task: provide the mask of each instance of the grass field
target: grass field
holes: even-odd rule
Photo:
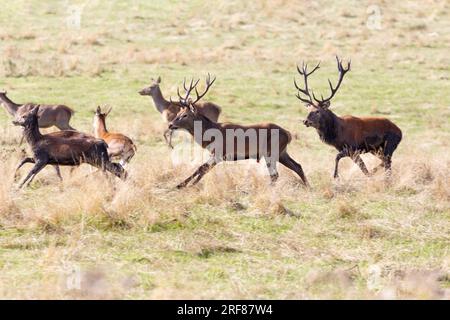
[[[6,89],[13,102],[64,103],[77,110],[71,124],[81,131],[92,132],[93,113],[97,105],[112,105],[108,126],[133,138],[139,149],[129,168],[131,179],[126,182],[106,180],[102,175],[91,174],[88,165],[75,170],[63,169],[64,182],[60,184],[52,168],[46,168],[27,190],[16,191],[12,173],[23,152],[18,145],[21,132],[2,107],[0,118],[0,298],[123,298],[127,299],[262,298],[292,299],[313,298],[379,298],[450,299],[450,5],[448,1],[347,1],[346,5],[335,1],[62,1],[18,1],[3,3],[0,12],[0,89]],[[218,76],[206,99],[222,106],[222,121],[249,122],[272,121],[288,129],[294,137],[289,153],[302,164],[313,188],[303,189],[294,174],[280,167],[280,179],[275,186],[270,186],[264,163],[219,165],[197,186],[180,191],[173,188],[199,165],[188,161],[183,164],[162,140],[165,125],[150,99],[136,93],[160,74],[163,94],[174,97],[183,77],[204,77],[208,71]],[[336,114],[386,116],[399,125],[404,137],[393,159],[393,182],[387,185],[382,173],[367,179],[348,158],[341,161],[339,181],[331,179],[336,151],[320,141],[316,131],[301,124],[308,111],[294,96],[295,63],[323,61],[310,83],[319,92],[328,93],[327,78],[336,79],[335,53],[352,61],[352,66],[332,104]],[[369,155],[363,157],[370,169],[380,161]],[[21,171],[21,177],[31,168],[27,165]]]

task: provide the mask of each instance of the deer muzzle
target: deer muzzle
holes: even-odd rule
[[[304,120],[303,123],[306,127],[310,127],[311,125],[310,121],[306,120]]]

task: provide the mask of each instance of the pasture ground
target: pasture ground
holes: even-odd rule
[[[73,171],[63,169],[64,183],[59,183],[52,168],[46,168],[26,191],[14,190],[13,170],[23,152],[18,146],[20,130],[12,126],[10,116],[1,108],[0,119],[0,298],[135,298],[139,299],[210,298],[269,298],[288,299],[311,298],[450,298],[450,238],[450,5],[448,1],[325,1],[98,1],[5,1],[0,12],[0,88],[7,90],[11,99],[18,102],[65,103],[76,110],[72,126],[91,133],[94,108],[100,104],[114,107],[107,126],[134,138],[139,150],[129,169],[132,178],[128,182],[110,181],[83,166]],[[280,179],[275,187],[270,187],[264,164],[219,165],[196,187],[178,191],[173,187],[195,169],[195,163],[177,164],[178,157],[163,143],[162,134],[165,127],[149,98],[136,94],[151,78],[161,75],[163,94],[174,96],[184,76],[203,76],[210,72],[218,77],[206,99],[223,106],[222,120],[246,123],[272,121],[290,130],[294,137],[289,153],[302,164],[313,189],[302,189],[296,176],[280,167]],[[315,131],[300,124],[308,112],[296,98],[292,81],[296,63],[322,61],[322,67],[310,81],[317,92],[327,92],[327,78],[336,79],[335,54],[352,59],[352,67],[332,104],[336,114],[387,116],[401,127],[405,136],[393,158],[393,182],[387,185],[381,173],[368,180],[348,158],[341,162],[341,180],[332,180],[335,151],[320,141]],[[369,167],[379,164],[371,155],[363,157]],[[22,177],[31,166],[21,169]]]

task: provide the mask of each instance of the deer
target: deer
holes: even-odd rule
[[[303,122],[306,127],[311,127],[315,128],[321,140],[325,143],[337,149],[338,153],[335,159],[334,178],[339,178],[338,167],[339,162],[342,158],[349,157],[355,162],[366,176],[370,176],[376,173],[380,169],[384,167],[387,176],[390,176],[391,170],[392,156],[402,138],[402,132],[398,126],[388,119],[383,117],[357,117],[349,115],[343,116],[339,116],[330,110],[331,100],[339,89],[345,75],[350,70],[351,62],[349,60],[345,69],[341,60],[336,56],[337,65],[339,76],[335,87],[328,78],[331,94],[325,99],[322,94],[320,99],[315,96],[313,91],[308,88],[308,77],[318,69],[320,68],[320,62],[310,71],[308,71],[308,65],[303,62],[301,68],[297,64],[297,71],[302,76],[304,83],[304,88],[301,88],[294,78],[294,85],[297,90],[296,97],[305,104],[311,110]],[[366,153],[370,153],[380,158],[382,162],[370,172],[368,170],[360,155]]]
[[[180,110],[183,106],[178,102],[170,100],[166,100],[163,95],[160,88],[161,79],[160,75],[156,80],[152,78],[150,86],[146,87],[139,91],[139,94],[143,96],[151,96],[155,106],[158,112],[161,113],[164,122],[168,124],[175,118]],[[212,121],[217,122],[221,112],[221,107],[213,103],[209,102],[201,102],[196,106],[197,110]],[[163,135],[166,142],[170,148],[173,148],[171,141],[173,132],[168,128]]]
[[[120,133],[108,132],[106,125],[106,118],[112,110],[111,106],[106,112],[102,112],[101,108],[102,107],[98,106],[95,113],[93,125],[94,129],[94,136],[99,139],[103,139],[107,143],[108,147],[108,154],[110,158],[120,158],[120,162],[119,162],[122,167],[126,166],[134,156],[137,149],[135,145],[132,140],[128,137]]]
[[[26,157],[21,160],[17,170],[26,163],[33,163],[34,165],[32,169],[19,185],[20,190],[25,184],[28,186],[39,172],[47,165],[62,166],[78,166],[84,162],[100,169],[104,172],[109,172],[125,181],[127,174],[121,165],[110,161],[107,150],[108,146],[104,141],[83,133],[68,130],[45,134],[40,133],[38,121],[40,105],[36,106],[27,113],[21,115],[14,120],[13,124],[17,126],[22,126],[25,139],[32,149],[33,157]]]
[[[43,105],[39,104],[39,128],[49,128],[55,126],[61,130],[75,130],[69,123],[74,112],[72,109],[64,105]],[[38,105],[33,103],[19,104],[12,102],[7,96],[7,91],[0,91],[0,103],[2,103],[9,114],[15,118],[19,117],[23,114],[27,113]]]
[[[249,159],[255,159],[259,162],[261,158],[265,159],[271,180],[271,184],[275,183],[279,175],[276,167],[277,161],[298,174],[304,186],[309,186],[301,165],[291,158],[286,149],[292,138],[290,132],[273,123],[263,123],[251,125],[243,125],[232,123],[218,123],[211,120],[197,109],[197,103],[208,91],[214,82],[208,73],[206,80],[206,87],[203,93],[199,94],[197,87],[199,80],[195,82],[191,81],[188,88],[185,80],[183,86],[186,90],[184,97],[177,91],[181,108],[177,115],[169,124],[169,129],[174,130],[182,129],[187,131],[202,148],[211,152],[208,161],[203,164],[189,177],[177,185],[178,189],[186,187],[194,178],[192,185],[196,185],[209,170],[222,161],[235,161]],[[191,91],[195,89],[196,99],[190,98]]]

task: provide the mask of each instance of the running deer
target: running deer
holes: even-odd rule
[[[202,165],[189,177],[177,186],[177,188],[186,187],[195,177],[194,184],[198,183],[203,176],[218,163],[224,161],[234,161],[248,159],[265,160],[273,184],[279,176],[275,165],[279,162],[299,175],[303,184],[309,186],[300,164],[292,159],[287,152],[287,146],[291,141],[291,134],[286,130],[275,124],[269,123],[250,125],[242,125],[231,123],[216,123],[198,111],[196,104],[208,91],[215,79],[211,80],[208,73],[205,91],[200,95],[196,87],[199,81],[191,82],[188,89],[184,81],[186,92],[184,97],[178,93],[182,107],[177,115],[169,124],[170,130],[183,129],[189,132],[201,147],[210,151],[210,159]],[[189,95],[194,88],[197,98],[193,101]]]
[[[40,107],[37,106],[29,112],[20,116],[13,121],[13,125],[22,126],[25,138],[31,148],[33,153],[33,157],[27,157],[22,160],[17,168],[17,170],[26,163],[34,163],[34,167],[20,184],[19,188],[23,187],[25,183],[30,184],[36,175],[47,165],[79,166],[83,162],[111,173],[122,179],[126,179],[127,174],[120,164],[110,162],[107,150],[107,145],[104,141],[85,134],[74,131],[63,131],[42,135],[39,130],[38,121],[38,116]]]
[[[110,158],[120,158],[120,165],[125,166],[133,157],[137,149],[135,145],[131,139],[124,135],[120,133],[112,133],[107,130],[106,123],[106,118],[109,114],[113,108],[109,108],[108,111],[103,113],[100,106],[98,106],[95,113],[93,125],[94,129],[94,134],[96,138],[102,139],[107,143],[108,147],[108,154]]]
[[[2,91],[4,92],[0,92],[0,101],[4,106],[9,114],[16,118],[20,118],[22,115],[27,113],[32,110],[35,106],[39,106],[39,121],[38,123],[40,128],[47,128],[55,126],[61,130],[76,130],[71,127],[69,123],[74,111],[70,108],[64,105],[40,105],[31,103],[21,104],[17,104],[11,101],[7,96],[7,91]]]
[[[307,64],[303,63],[301,68],[297,66],[298,73],[303,77],[304,83],[304,88],[299,87],[294,79],[294,85],[298,91],[297,98],[313,109],[309,113],[307,117],[303,122],[306,127],[312,127],[316,129],[321,140],[327,144],[335,147],[338,151],[335,161],[334,178],[338,178],[338,164],[340,160],[345,157],[351,157],[354,162],[358,165],[364,174],[368,176],[374,173],[381,168],[384,167],[389,176],[391,169],[391,158],[402,138],[402,131],[392,122],[386,118],[378,117],[370,117],[338,116],[329,109],[331,100],[335,95],[339,88],[345,75],[350,69],[350,60],[345,69],[341,61],[336,55],[337,65],[339,73],[338,81],[335,88],[328,79],[331,95],[327,98],[318,99],[308,87],[308,77],[315,71],[320,68],[320,63],[310,71],[308,71]],[[359,154],[363,153],[371,153],[381,159],[382,163],[378,166],[370,173]]]
[[[174,101],[165,99],[160,89],[161,77],[159,77],[155,80],[151,78],[152,82],[149,87],[145,87],[145,88],[139,91],[139,94],[144,96],[145,95],[151,96],[157,111],[161,113],[163,119],[166,123],[170,123],[175,118],[182,107],[181,103]],[[212,121],[217,122],[221,112],[221,108],[217,105],[213,103],[209,102],[201,102],[196,105],[198,112],[202,114]],[[167,144],[173,149],[171,142],[173,132],[168,128],[164,133],[164,137]]]

